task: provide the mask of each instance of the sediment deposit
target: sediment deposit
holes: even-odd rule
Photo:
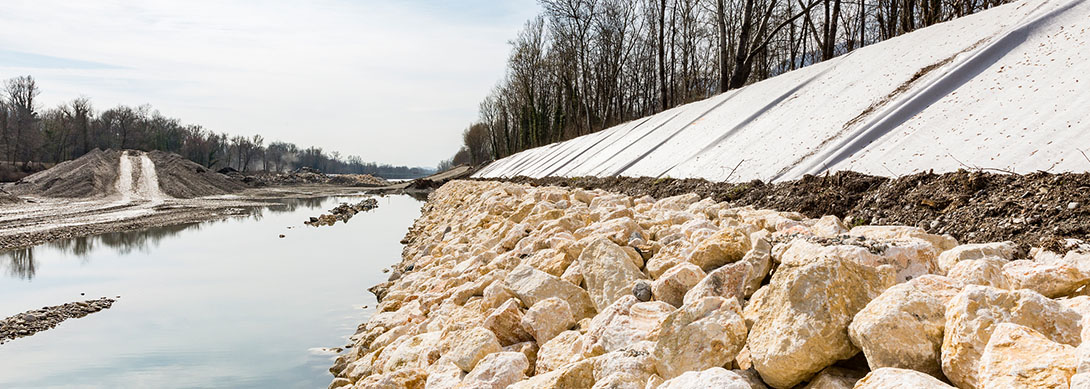
[[[628,196],[601,191],[492,182],[454,181],[435,191],[407,236],[402,261],[386,283],[371,288],[381,301],[377,311],[353,336],[354,347],[335,361],[333,387],[376,388],[689,388],[892,387],[909,383],[911,387],[1063,387],[1090,374],[1090,343],[1083,345],[1084,315],[1090,320],[1090,296],[1085,296],[1090,272],[1090,250],[1077,242],[1063,255],[1036,248],[1028,258],[1017,257],[1010,242],[961,245],[952,237],[905,226],[847,226],[835,215],[809,219],[798,213],[734,207],[689,193],[661,199]]]
[[[109,298],[103,297],[98,299],[76,302],[55,306],[49,306],[15,315],[0,321],[0,345],[16,338],[29,336],[55,327],[67,319],[80,318],[96,312],[110,308],[116,300]]]

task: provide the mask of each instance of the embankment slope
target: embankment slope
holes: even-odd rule
[[[784,181],[829,171],[851,170],[874,175],[897,176],[931,170],[943,172],[961,169],[998,169],[1022,173],[1036,171],[1073,172],[1090,170],[1090,160],[1082,154],[1090,143],[1090,125],[1083,108],[1090,105],[1090,49],[1090,0],[1023,0],[920,30],[733,91],[564,142],[528,150],[497,161],[477,173],[476,177],[608,176],[698,178],[716,181]]]

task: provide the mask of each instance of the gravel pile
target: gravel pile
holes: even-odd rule
[[[15,315],[0,321],[0,345],[16,338],[30,336],[38,332],[54,328],[64,320],[83,317],[96,312],[110,308],[116,300],[104,297],[98,299],[69,303],[57,306],[49,306]]]

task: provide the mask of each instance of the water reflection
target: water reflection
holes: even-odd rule
[[[250,216],[214,222],[83,238],[0,254],[0,273],[0,289],[0,316],[8,316],[31,309],[99,296],[122,296],[123,300],[108,311],[77,320],[65,321],[59,328],[4,344],[0,357],[0,388],[79,387],[327,387],[332,356],[307,351],[319,347],[343,346],[359,324],[372,314],[377,303],[366,288],[388,278],[381,270],[398,262],[403,247],[398,242],[420,213],[420,202],[403,196],[380,197],[377,210],[353,218],[353,222],[322,229],[304,228],[302,222],[343,202],[359,202],[359,196],[340,196],[317,201],[291,201],[280,207],[260,209],[263,221]]]
[[[15,278],[19,278],[28,280],[32,279],[36,271],[36,264],[33,255],[33,250],[29,248],[6,253],[4,254],[10,258],[8,274]]]
[[[0,251],[0,263],[6,264],[8,275],[13,278],[32,280],[38,267],[33,252],[46,248],[59,250],[74,255],[85,263],[89,260],[88,254],[101,247],[111,248],[121,255],[137,252],[148,253],[158,247],[161,241],[187,230],[197,230],[229,220],[250,219],[254,221],[261,221],[267,212],[274,214],[292,213],[300,209],[312,209],[320,207],[329,197],[282,199],[267,206],[249,208],[245,214],[223,219],[161,227],[146,230],[119,232],[54,241],[31,247],[4,251]],[[426,201],[426,193],[422,199],[419,195],[410,197],[420,201]]]
[[[32,247],[16,249],[0,253],[7,258],[8,273],[11,277],[29,280],[33,279],[37,268],[34,254],[36,250],[49,249],[54,249],[71,254],[86,263],[89,254],[97,248],[104,247],[113,249],[119,254],[129,254],[135,252],[141,252],[146,253],[157,247],[162,240],[189,229],[200,229],[201,225],[197,223],[191,223],[157,228],[140,231],[119,232],[55,241]]]

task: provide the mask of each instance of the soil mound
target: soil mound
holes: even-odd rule
[[[0,188],[0,205],[4,205],[18,203],[23,202],[18,197],[7,192]]]
[[[649,196],[659,198],[691,193],[740,206],[751,205],[755,207],[798,212],[812,218],[835,214],[851,225],[908,225],[920,227],[932,233],[950,234],[963,243],[978,243],[1011,240],[1018,244],[1023,252],[1034,246],[1044,245],[1055,251],[1066,251],[1062,238],[1090,240],[1090,173],[1072,173],[1054,174],[1040,172],[1022,175],[961,171],[944,174],[922,173],[892,179],[853,172],[843,172],[821,176],[807,176],[798,180],[772,184],[757,180],[745,183],[725,183],[696,179],[666,179],[615,177],[542,178],[517,177],[506,181],[532,184],[607,190],[633,196]]]
[[[83,156],[74,160],[64,162],[44,171],[33,174],[22,179],[8,187],[11,192],[18,195],[28,195],[65,198],[81,198],[105,196],[116,192],[115,186],[118,176],[118,171],[120,152],[113,150],[106,150],[94,149]]]
[[[176,154],[159,151],[147,152],[148,157],[153,161],[158,175],[159,185],[163,193],[176,198],[190,198],[231,193],[245,189],[248,185],[220,173],[211,171],[196,163]]]
[[[77,159],[61,163],[51,168],[27,177],[11,185],[7,189],[17,195],[28,195],[61,198],[93,198],[117,195],[119,184],[134,190],[140,189],[140,184],[145,182],[158,187],[163,194],[177,198],[189,198],[230,193],[244,189],[246,184],[209,170],[176,154],[154,151],[145,154],[155,166],[129,165],[133,179],[119,181],[120,161],[122,155],[121,151],[96,149]],[[157,180],[143,180],[143,174],[155,173]],[[144,155],[141,151],[128,151],[130,157]]]

